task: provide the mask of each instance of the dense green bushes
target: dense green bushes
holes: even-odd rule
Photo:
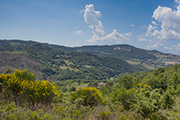
[[[121,102],[124,108],[126,109],[130,109],[132,104],[134,103],[136,90],[134,89],[128,90],[124,88],[122,88],[115,90],[112,94],[112,102]]]
[[[117,101],[121,103],[124,107],[125,109],[129,109],[134,110],[141,114],[144,118],[149,118],[158,117],[157,113],[161,110],[167,109],[171,109],[174,107],[175,103],[176,96],[178,96],[180,92],[180,65],[176,65],[166,68],[158,68],[157,70],[153,70],[151,71],[142,73],[142,72],[134,74],[128,75],[123,76],[117,80],[116,79],[117,83],[114,85],[115,89],[115,90],[112,95],[112,102],[116,102]]]

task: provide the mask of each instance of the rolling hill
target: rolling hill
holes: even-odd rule
[[[125,45],[121,44],[123,45],[100,46],[89,46],[75,47],[74,50],[77,51],[88,52],[102,56],[107,56],[119,58],[126,60],[128,63],[136,65],[141,65],[147,68],[148,69],[155,69],[159,67],[165,67],[176,64],[176,63],[180,63],[180,56],[167,53],[163,53],[155,50],[146,50],[134,47],[135,46]]]
[[[6,68],[19,69],[23,69],[27,68],[30,71],[35,73],[38,79],[65,80],[73,79],[94,80],[94,79],[99,80],[108,79],[112,77],[116,77],[123,74],[130,73],[147,70],[143,66],[131,65],[127,62],[122,59],[106,56],[101,56],[86,52],[79,52],[72,50],[74,48],[70,48],[62,46],[50,45],[46,43],[40,43],[31,41],[11,40],[0,40],[0,57],[1,55],[0,61],[1,61],[0,65],[1,67],[0,72],[4,72]]]
[[[89,46],[75,47],[69,47],[44,43],[41,43],[33,41],[11,40],[0,40],[0,73],[4,72],[6,68],[18,69],[22,69],[26,68],[31,71],[35,73],[38,79],[48,79],[59,80],[78,79],[91,80],[96,79],[98,80],[107,79],[128,73],[131,73],[141,71],[145,71],[150,69],[154,69],[160,67],[166,67],[180,62],[180,56],[164,53],[158,51],[152,50],[146,50],[137,48],[133,46],[127,45],[122,44],[122,45]]]

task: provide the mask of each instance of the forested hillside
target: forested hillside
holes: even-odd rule
[[[33,41],[12,40],[11,40],[0,40],[0,51],[19,51],[31,45],[38,44],[45,45],[53,49],[66,51],[81,52],[87,52],[95,54],[101,56],[106,56],[124,59],[125,60],[130,64],[141,67],[141,69],[142,69],[146,70],[143,68],[150,69],[155,69],[159,67],[165,67],[173,65],[177,63],[180,63],[180,56],[167,53],[163,53],[155,50],[146,50],[137,48],[133,46],[127,45],[121,44],[123,45],[115,45],[95,46],[91,46],[73,47],[69,47],[44,43],[40,43]]]
[[[77,51],[88,52],[99,55],[103,56],[107,56],[120,58],[126,60],[127,60],[128,63],[133,64],[139,65],[140,64],[145,67],[149,69],[154,69],[160,67],[166,67],[170,65],[174,65],[175,63],[179,63],[180,61],[180,56],[166,53],[158,52],[160,51],[150,50],[146,50],[137,48],[133,46],[127,45],[109,45],[111,46],[105,45],[107,46],[89,46],[75,47],[74,50]]]
[[[6,40],[2,40],[0,46],[1,53],[0,54],[2,56],[0,59],[1,63],[1,67],[0,72],[4,72],[7,68],[18,69],[24,69],[26,68],[31,71],[35,73],[38,79],[59,80],[79,79],[84,80],[98,80],[109,79],[115,77],[120,76],[124,74],[147,70],[147,69],[139,65],[131,65],[125,61],[119,58],[108,57],[104,56],[99,56],[91,53],[83,52],[77,52],[73,51],[63,50],[59,48],[60,46],[51,45],[47,44],[34,42],[30,41],[25,42],[27,41],[14,40],[10,41]]]

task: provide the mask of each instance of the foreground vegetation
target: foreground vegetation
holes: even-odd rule
[[[76,81],[71,80],[65,81],[59,81],[55,83],[50,83],[52,82],[42,80],[40,81],[35,78],[34,74],[29,72],[26,70],[16,70],[12,73],[12,69],[7,69],[6,72],[0,75],[0,98],[0,118],[7,120],[12,120],[16,119],[21,120],[27,119],[32,120],[43,120],[60,119],[85,120],[83,119],[96,120],[111,120],[115,119],[124,120],[142,120],[146,119],[159,120],[164,120],[168,119],[171,120],[175,120],[180,118],[179,111],[180,113],[180,96],[179,98],[180,90],[180,65],[176,64],[176,65],[170,67],[164,68],[160,68],[146,72],[134,73],[130,75],[125,75],[120,78],[113,80],[108,80],[105,86],[99,86],[99,90],[95,87],[98,87],[98,81],[85,82],[76,80]]]

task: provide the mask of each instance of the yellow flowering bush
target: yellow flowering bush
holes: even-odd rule
[[[36,80],[35,82],[35,75],[32,73],[30,73],[26,70],[20,71],[22,70],[14,70],[16,71],[12,74],[1,74],[0,77],[0,81],[4,82],[3,83],[3,87],[4,91],[3,92],[5,95],[5,97],[14,98],[14,99],[16,103],[18,102],[20,97],[23,98],[20,100],[26,100],[29,104],[30,105],[34,106],[36,104],[34,103],[50,104],[54,100],[56,96],[60,96],[59,95],[57,92],[56,86],[48,81],[40,81]]]
[[[51,83],[48,81],[40,81],[36,80],[35,82],[31,82],[25,87],[23,93],[24,91],[24,94],[25,98],[31,107],[31,105],[34,106],[36,102],[37,105],[38,103],[45,104],[51,104],[56,97],[60,95],[58,93],[56,87],[53,83]]]
[[[2,83],[7,79],[5,74],[1,73],[3,74],[0,74],[0,83]]]
[[[0,74],[0,93],[2,93],[5,81],[7,79],[5,74]]]
[[[16,71],[12,74],[1,74],[0,76],[0,80],[3,81],[3,87],[6,91],[10,91],[14,96],[16,98],[20,95],[22,94],[23,90],[23,89],[28,83],[28,81],[34,81],[35,79],[35,77],[33,73],[30,73],[26,70],[20,71],[22,70],[14,70]],[[6,93],[7,95],[7,92]],[[15,100],[16,102],[16,99]]]
[[[6,84],[6,89],[12,90],[10,91],[16,96],[21,94],[23,90],[23,89],[27,83],[27,81],[25,80],[20,79],[22,80],[20,80],[15,76],[12,75],[12,77],[8,79],[6,83],[7,85]]]
[[[82,87],[78,88],[75,92],[71,92],[71,94],[70,99],[73,104],[77,99],[81,99],[81,102],[78,104],[81,104],[85,106],[92,106],[101,102],[102,102],[101,97],[101,95],[98,89],[94,87]]]

